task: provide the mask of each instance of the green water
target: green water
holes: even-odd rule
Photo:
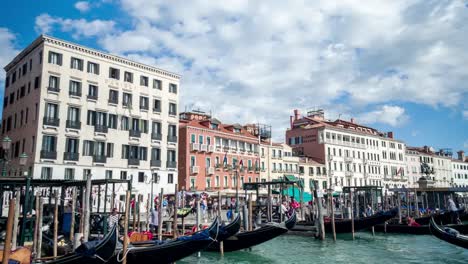
[[[324,241],[319,241],[311,237],[285,235],[260,245],[253,247],[251,251],[242,251],[226,253],[223,258],[217,253],[202,252],[201,257],[191,256],[176,263],[198,263],[202,264],[225,263],[285,263],[289,264],[300,263],[326,264],[347,263],[443,263],[468,263],[468,250],[454,246],[429,235],[420,236],[408,235],[393,235],[376,233],[375,238],[369,233],[357,233],[354,242],[350,235],[338,235],[336,243],[329,238]]]

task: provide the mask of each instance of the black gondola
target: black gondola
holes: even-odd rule
[[[34,263],[55,264],[80,264],[84,263],[91,264],[100,264],[105,263],[112,258],[115,252],[117,244],[118,234],[116,226],[114,226],[106,236],[101,240],[87,242],[81,245],[73,252],[69,254],[59,257],[54,260],[39,262]]]
[[[430,230],[433,235],[440,239],[452,244],[468,249],[468,236],[466,235],[462,235],[457,231],[453,229],[446,227],[441,227],[436,224],[434,219],[432,218],[431,217],[430,224]]]
[[[292,214],[285,222],[285,227],[290,230],[296,225],[297,220],[297,216],[295,211],[293,210]]]
[[[398,212],[398,208],[393,209],[388,211],[378,213],[371,216],[354,219],[354,231],[357,231],[369,228],[378,224],[384,223],[386,221],[394,217]],[[335,221],[335,233],[348,233],[352,232],[352,223],[351,219],[340,219]],[[331,222],[325,222],[325,228],[326,232],[332,232],[332,226]]]
[[[430,220],[433,216],[438,223],[447,224],[451,224],[451,216],[449,211],[442,211],[442,212],[434,214],[427,216],[415,218],[414,220],[418,223],[422,225],[429,225]],[[468,218],[468,214],[465,210],[464,208],[457,210],[457,212],[461,221],[467,220]]]
[[[282,223],[269,223],[255,230],[251,231],[240,232],[235,235],[228,238],[223,241],[223,246],[224,252],[230,252],[252,247],[270,240],[287,232],[288,230],[284,224],[289,220],[293,221],[295,224],[296,218],[294,213],[288,220]],[[220,243],[211,243],[205,251],[220,251]]]
[[[216,240],[218,241],[222,241],[238,233],[240,229],[241,225],[241,221],[240,214],[237,214],[237,215],[232,222],[224,226],[220,226],[218,236],[217,234]]]
[[[384,224],[380,224],[375,226],[375,231],[377,232],[396,233],[402,234],[425,235],[430,235],[431,233],[430,228],[429,230],[429,225],[423,225],[416,227],[403,224],[388,224],[385,226]],[[448,225],[446,226],[456,230],[463,234],[467,234],[468,232],[468,225],[464,225],[462,224],[460,225]]]
[[[184,236],[173,240],[163,241],[155,241],[132,243],[127,252],[123,252],[119,248],[118,253],[107,263],[114,264],[121,264],[122,258],[126,257],[128,264],[146,263],[149,261],[152,263],[173,263],[192,254],[204,250],[217,237],[219,229],[218,219],[215,219],[211,226],[204,230],[195,233],[189,236]]]

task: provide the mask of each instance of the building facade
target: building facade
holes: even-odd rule
[[[82,180],[90,173],[93,179],[133,179],[133,185],[137,193],[147,193],[151,182],[156,182],[158,188],[165,187],[167,192],[174,192],[174,186],[177,182],[177,150],[179,75],[163,70],[55,38],[42,35],[12,60],[5,68],[6,74],[3,110],[2,133],[3,138],[7,136],[13,140],[6,175],[11,176],[21,176],[24,169],[32,178]],[[19,166],[19,157],[23,152],[29,157],[24,168]]]
[[[453,159],[452,162],[452,169],[453,167],[452,178],[453,186],[456,187],[468,187],[468,161],[466,157],[465,156],[464,151],[460,151],[459,150],[457,159]]]
[[[452,180],[452,154],[444,150],[435,151],[433,148],[426,146],[422,147],[407,147],[407,153],[408,157],[407,162],[407,168],[410,172],[409,176],[410,186],[415,187],[419,186],[417,182],[420,177],[424,176],[428,181],[429,186],[436,187],[449,187],[454,186]],[[421,167],[423,163],[428,165],[431,174],[423,174]]]
[[[325,120],[324,110],[311,111],[302,117],[296,109],[290,119],[290,127],[286,132],[286,142],[292,147],[295,154],[314,158],[317,162],[325,164],[327,170],[328,186],[366,186],[379,186],[390,188],[407,186],[408,182],[405,170],[405,144],[401,141],[394,139],[392,132],[386,133],[379,132],[375,129],[357,124],[353,119],[349,122],[340,119],[333,121]]]
[[[179,187],[181,190],[202,191],[213,191],[217,190],[221,191],[225,194],[234,193],[237,185],[241,191],[243,182],[258,182],[260,179],[260,174],[259,137],[253,135],[247,127],[236,124],[225,124],[205,113],[193,111],[194,112],[185,112],[180,114],[179,136],[179,154],[178,158],[179,162],[178,172],[179,178]]]

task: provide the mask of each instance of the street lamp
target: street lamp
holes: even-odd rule
[[[7,165],[9,157],[8,156],[11,145],[12,140],[7,136],[5,136],[2,141],[2,147],[4,152],[3,153],[4,164],[3,171],[3,176],[6,176],[7,169]]]
[[[25,166],[27,162],[28,156],[27,154],[23,152],[19,157],[19,162],[21,169],[22,172],[24,170],[24,166]],[[28,174],[27,171],[24,171],[23,176],[24,174],[27,178]]]

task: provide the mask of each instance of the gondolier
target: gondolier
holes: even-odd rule
[[[109,217],[108,224],[110,230],[114,225],[118,223],[119,217],[118,212],[117,214],[117,209],[115,208],[113,208],[111,213]]]

